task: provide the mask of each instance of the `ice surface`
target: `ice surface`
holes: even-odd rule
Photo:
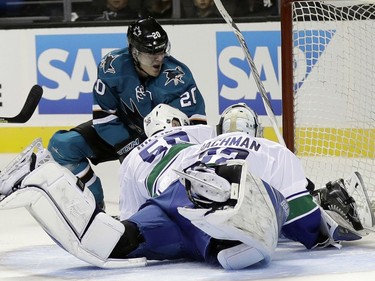
[[[229,271],[199,263],[191,262],[151,262],[147,267],[119,269],[99,269],[77,259],[54,244],[51,240],[33,219],[25,209],[0,210],[0,281],[7,281],[84,280],[101,280],[112,281],[116,280],[137,281],[213,281],[276,280],[315,281],[320,280],[339,281],[354,280],[375,280],[375,233],[360,241],[345,243],[341,249],[332,248],[310,251],[306,250],[299,244],[288,241],[280,241],[274,260],[267,266],[259,266],[250,269],[237,271]],[[108,213],[117,214],[118,183],[112,172],[118,168],[118,163],[112,162],[102,164],[95,168],[104,183],[105,194]],[[16,155],[0,155],[0,170]]]

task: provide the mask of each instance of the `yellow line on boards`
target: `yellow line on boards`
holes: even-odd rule
[[[59,130],[68,130],[73,127],[6,127],[4,128],[0,128],[0,153],[16,153],[20,152],[31,143],[34,139],[41,137],[43,142],[44,147],[47,147],[49,140],[54,133]]]
[[[44,147],[47,147],[49,140],[56,131],[61,130],[68,130],[73,127],[6,127],[4,128],[0,128],[0,153],[16,153],[20,152],[31,143],[34,139],[41,137],[43,142]],[[274,141],[277,141],[277,137],[272,128],[265,127],[264,130],[264,135],[265,137]]]
[[[299,156],[307,156],[326,155],[335,156],[356,157],[375,158],[375,129],[349,129],[315,128],[299,128],[297,131],[297,147]],[[38,137],[42,138],[44,147],[47,147],[49,140],[54,133],[59,130],[68,130],[73,127],[10,127],[0,128],[0,153],[16,153],[20,152]],[[277,142],[277,137],[272,127],[264,127],[264,137],[273,141]]]
[[[297,128],[296,133],[296,145],[297,155],[302,156],[327,156],[346,157],[350,158],[352,157],[369,158],[373,159],[375,156],[375,129],[347,128]]]

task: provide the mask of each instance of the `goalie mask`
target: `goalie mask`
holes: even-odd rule
[[[165,129],[178,126],[190,125],[189,119],[187,115],[181,111],[166,104],[160,104],[154,108],[144,119],[144,129],[147,137],[150,137],[156,133]]]
[[[219,135],[224,133],[235,132],[243,132],[250,135],[254,137],[263,137],[263,128],[260,124],[256,113],[244,103],[238,103],[227,108],[222,114],[220,118],[219,123],[217,126],[217,134]]]

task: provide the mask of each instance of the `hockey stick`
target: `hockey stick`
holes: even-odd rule
[[[28,121],[30,119],[34,112],[41,98],[43,93],[43,88],[38,85],[34,85],[31,89],[26,100],[24,105],[19,114],[13,117],[0,117],[0,123],[24,123]]]
[[[269,117],[277,137],[280,144],[286,146],[285,142],[282,136],[274,113],[269,100],[266,93],[265,87],[261,81],[259,73],[251,56],[245,40],[241,32],[237,26],[224,7],[220,0],[214,0],[216,6],[225,21],[230,25],[238,40],[244,53],[247,60],[252,70],[254,79],[262,98],[268,117]]]

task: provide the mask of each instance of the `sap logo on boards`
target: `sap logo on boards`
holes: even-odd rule
[[[262,100],[259,91],[248,62],[242,49],[239,44],[238,40],[233,32],[217,32],[216,36],[218,73],[219,105],[219,111],[221,112],[230,105],[239,102],[244,102],[254,109],[260,115],[266,115]],[[281,56],[280,35],[280,31],[249,31],[247,32],[242,32],[251,56],[255,64],[272,106],[276,115],[281,115],[281,91],[280,87],[281,75]]]
[[[336,33],[336,30],[305,30],[303,31],[299,31],[294,33],[294,56],[298,58],[298,60],[294,60],[294,72],[297,73],[297,77],[295,77],[294,86],[296,92],[303,84],[303,83],[312,71],[312,70],[327,47]]]
[[[254,109],[260,115],[267,115],[264,107],[263,102],[251,69],[243,51],[239,44],[238,40],[233,32],[217,32],[216,37],[218,76],[219,102],[219,109],[220,113],[227,107],[232,104],[239,102],[244,102]],[[246,32],[242,32],[251,56],[258,71],[260,80],[263,84],[275,114],[280,116],[282,112],[281,91],[281,38],[280,31],[250,31]],[[307,37],[311,36],[307,43],[317,41],[325,40],[325,45],[317,44],[317,48],[312,48],[304,46],[299,46],[295,41],[295,45],[305,58],[306,62],[294,67],[304,67],[304,75],[300,76],[295,86],[299,88],[309,74],[323,52],[331,38],[312,36],[317,34],[322,35],[330,31],[313,30],[298,34],[301,41],[304,40],[303,36]]]
[[[47,35],[36,35],[36,52],[37,74],[37,83],[44,87],[44,94],[39,105],[39,114],[90,114],[92,111],[92,89],[97,76],[97,67],[102,57],[112,50],[127,46],[126,35],[122,33],[114,34],[91,34]]]

